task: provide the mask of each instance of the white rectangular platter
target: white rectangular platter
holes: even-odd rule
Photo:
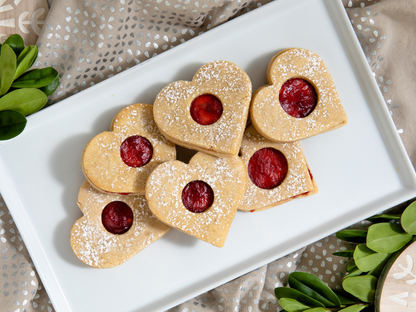
[[[340,1],[328,0],[278,0],[228,22],[177,47],[31,116],[27,128],[20,137],[0,144],[0,190],[24,239],[37,269],[57,311],[62,312],[104,311],[135,312],[163,311],[199,294],[363,219],[416,196],[416,181],[414,171],[401,143],[384,102]],[[121,266],[104,270],[90,268],[77,259],[70,248],[69,235],[72,225],[82,215],[76,204],[79,189],[84,180],[80,165],[81,151],[90,138],[108,129],[112,118],[123,107],[137,102],[152,103],[158,92],[168,83],[178,80],[190,80],[197,69],[207,62],[221,59],[233,62],[246,71],[252,80],[254,90],[266,83],[266,69],[269,61],[278,51],[291,47],[302,47],[312,50],[322,57],[330,71],[349,119],[348,126],[302,141],[302,147],[320,190],[317,195],[297,200],[262,212],[250,213],[238,212],[230,230],[225,246],[220,249],[174,230]]]

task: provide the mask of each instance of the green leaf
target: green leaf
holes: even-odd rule
[[[283,298],[279,300],[279,303],[283,309],[287,310],[289,312],[302,312],[306,310],[312,308],[308,306],[301,303],[294,299],[288,298]]]
[[[352,258],[354,253],[354,250],[344,250],[346,251],[342,251],[331,253],[336,256],[343,257]]]
[[[337,290],[333,290],[334,292],[338,297],[341,303],[341,306],[344,306],[354,304],[358,302],[358,301],[356,298],[345,292]]]
[[[54,68],[50,67],[39,69],[35,69],[28,72],[23,75],[13,82],[12,87],[17,88],[40,88],[46,86],[54,81],[58,76],[58,72]]]
[[[15,137],[21,133],[24,129],[26,125],[27,121],[25,117],[21,114],[17,112],[9,110],[0,111],[0,140],[7,140]]]
[[[306,312],[328,312],[332,311],[327,309],[320,307],[316,308],[313,308],[305,310],[303,311]]]
[[[313,307],[324,307],[324,305],[320,302],[310,297],[295,289],[286,287],[277,287],[279,288],[275,288],[275,294],[277,298],[278,299],[285,298],[289,298],[294,299],[306,305]]]
[[[351,261],[347,264],[346,269],[347,270],[345,271],[350,272],[353,270],[357,269],[357,267],[355,263],[355,261]]]
[[[412,239],[412,235],[404,232],[401,226],[397,224],[387,223],[378,223],[370,226],[368,230],[367,241],[367,247],[375,251],[385,253],[392,253],[398,250],[408,243]]]
[[[350,306],[340,310],[337,312],[358,312],[364,309],[370,305],[367,304],[357,304]]]
[[[357,268],[356,268],[352,270],[343,278],[345,279],[349,277],[356,276],[361,276],[359,275],[363,274],[363,272]]]
[[[17,66],[16,71],[14,77],[14,79],[16,79],[22,75],[25,72],[32,67],[37,58],[38,54],[38,47],[35,45],[30,45],[25,48],[19,55],[17,59]]]
[[[367,231],[363,230],[357,230],[351,229],[353,230],[342,230],[336,233],[336,237],[340,239],[348,242],[359,243],[365,243],[367,234]]]
[[[56,77],[54,81],[48,85],[44,87],[43,87],[39,89],[47,95],[45,96],[49,96],[54,93],[57,88],[58,88],[60,82],[59,77]]]
[[[13,79],[16,68],[16,56],[12,49],[7,45],[3,44],[1,48],[0,65],[0,96],[5,95],[10,88],[13,82]]]
[[[294,288],[308,296],[323,303],[327,307],[340,307],[340,302],[338,298],[332,290],[321,280],[317,277],[309,273],[301,272],[294,272],[289,275],[288,280],[290,287]]]
[[[9,36],[4,43],[5,44],[9,45],[9,46],[14,52],[16,56],[16,57],[23,51],[24,47],[24,42],[22,37],[21,36],[17,34],[12,34],[14,35]]]
[[[367,247],[365,244],[360,244],[356,246],[353,257],[356,265],[361,272],[367,272],[376,268],[382,262],[389,257],[389,253],[381,253],[375,252]]]
[[[373,302],[374,300],[375,293],[377,282],[377,278],[373,276],[369,275],[364,275],[362,276],[356,276],[345,278],[342,283],[342,286],[345,291],[356,297],[364,302]]]
[[[25,116],[32,114],[40,109],[46,104],[47,100],[47,96],[41,91],[37,89],[30,89],[27,88],[15,90],[7,94],[0,99],[0,111],[5,110],[13,110],[18,112]]]
[[[347,264],[346,270],[348,273],[345,277],[344,275],[344,279],[351,276],[357,276],[362,274],[363,272],[359,270],[357,266],[356,265],[354,259]]]
[[[393,254],[389,254],[389,256],[382,262],[376,267],[368,272],[368,274],[374,276],[378,278],[383,270],[387,262],[390,258],[392,255]]]
[[[401,219],[401,224],[404,230],[408,233],[414,235],[416,235],[416,201],[414,201],[406,208],[402,214]]]

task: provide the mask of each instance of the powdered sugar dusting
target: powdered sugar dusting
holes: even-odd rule
[[[288,200],[294,196],[309,192],[314,189],[308,170],[306,161],[299,142],[287,143],[277,143],[267,140],[258,133],[252,125],[246,130],[241,147],[242,159],[245,165],[246,170],[250,159],[253,154],[260,149],[269,147],[274,148],[282,152],[286,157],[288,164],[288,172],[286,177],[280,185],[272,189],[262,189],[258,187],[249,179],[246,192],[238,208],[240,210],[249,211],[266,209],[278,205],[280,201]]]
[[[106,268],[115,266],[121,264],[129,259],[141,250],[166,234],[171,229],[156,219],[147,206],[144,196],[132,196],[110,195],[102,193],[93,188],[88,182],[84,182],[80,190],[78,201],[78,205],[84,214],[84,216],[77,220],[72,229],[70,238],[73,250],[77,257],[85,263],[93,267],[99,267]],[[126,233],[119,235],[109,233],[104,227],[101,220],[102,211],[108,203],[114,201],[123,201],[132,209],[134,218],[132,226]]]
[[[311,51],[304,49],[289,49],[274,58],[270,64],[268,70],[268,80],[271,86],[261,88],[253,97],[251,112],[251,116],[256,129],[269,139],[276,141],[289,142],[303,139],[319,133],[337,128],[347,123],[347,119],[331,76],[328,71],[322,59],[316,54]],[[311,114],[304,118],[295,118],[285,113],[279,102],[279,92],[284,82],[292,78],[301,78],[307,80],[314,86],[318,96],[318,101],[316,107]]]
[[[248,177],[241,160],[238,156],[223,158],[219,158],[202,153],[197,153],[191,160],[188,165],[178,161],[166,162],[155,169],[149,177],[146,187],[146,198],[152,211],[158,219],[175,228],[193,236],[220,247],[224,244],[229,228],[237,210],[237,206],[241,200],[246,188]],[[212,206],[203,213],[194,213],[187,210],[184,206],[181,198],[183,189],[190,181],[199,180],[209,183],[214,193],[214,201]]]
[[[153,169],[162,162],[176,158],[176,151],[174,145],[161,135],[153,119],[153,107],[148,104],[135,104],[127,107],[120,111],[115,117],[111,126],[111,132],[103,132],[92,139],[87,145],[84,151],[82,159],[82,165],[84,173],[89,182],[99,189],[109,192],[116,193],[132,193],[133,195],[144,194],[145,184],[148,176]],[[144,137],[149,140],[153,148],[153,156],[149,163],[145,166],[136,168],[130,167],[123,162],[120,156],[120,147],[124,140],[133,135],[139,135]]]
[[[191,82],[181,81],[174,82],[163,88],[156,98],[154,105],[154,114],[156,123],[163,134],[174,143],[216,155],[228,156],[237,154],[246,123],[251,97],[251,81],[245,72],[234,64],[226,61],[215,61],[205,65],[198,70]],[[216,96],[221,102],[223,106],[223,114],[219,120],[213,124],[208,126],[200,125],[192,119],[189,109],[193,99],[203,94],[211,94]]]

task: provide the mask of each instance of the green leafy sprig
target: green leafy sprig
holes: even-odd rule
[[[358,312],[369,306],[369,303],[360,302],[360,300],[346,293],[335,291],[330,288],[321,280],[312,274],[304,272],[292,272],[288,278],[288,285],[291,287],[281,287],[275,288],[275,294],[282,308],[288,312],[328,312],[332,311],[353,312]]]
[[[38,47],[34,45],[25,46],[22,38],[19,34],[15,34],[8,37],[4,43],[0,46],[0,140],[7,140],[17,136],[24,130],[27,122],[25,116],[32,114],[41,109],[47,102],[47,97],[53,93],[59,85],[59,75],[57,71],[51,67],[29,70],[36,61],[38,54]]]
[[[389,259],[399,254],[413,241],[416,234],[416,200],[406,208],[402,214],[383,214],[374,216],[368,219],[372,223],[367,230],[348,229],[337,232],[335,237],[354,244],[352,250],[346,250],[332,253],[333,255],[349,258],[346,269],[347,273],[342,282],[342,292],[330,289],[326,284],[317,277],[309,273],[301,272],[294,272],[289,275],[288,282],[289,287],[279,287],[275,289],[275,294],[285,312],[327,312],[334,311],[345,312],[374,311],[373,305],[379,276]]]

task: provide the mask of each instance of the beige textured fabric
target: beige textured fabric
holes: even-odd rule
[[[36,67],[55,66],[61,74],[61,85],[53,97],[54,102],[61,100],[113,75],[196,36],[230,19],[255,8],[269,1],[221,0],[167,0],[88,0],[84,1],[68,0],[54,2],[39,38],[40,54]],[[414,0],[342,0],[394,120],[414,165],[416,164],[416,145],[412,142],[416,112],[412,100],[415,96],[414,80],[416,72],[414,66],[416,6]],[[310,272],[318,276],[334,288],[339,288],[345,271],[345,259],[332,256],[335,251],[347,249],[348,245],[332,235],[225,284],[169,310],[185,312],[214,311],[281,311],[274,295],[274,288],[286,284],[288,273],[297,270]],[[0,199],[0,267],[2,271],[0,277],[0,311],[54,311],[43,288],[6,206]],[[355,226],[362,227],[367,226],[364,222]]]
[[[61,73],[61,85],[52,97],[52,101],[56,102],[76,93],[146,60],[166,50],[174,47],[226,21],[232,17],[260,6],[266,0],[246,1],[203,0],[197,1],[151,1],[125,0],[73,1],[55,1],[50,10],[49,18],[38,41],[40,48],[40,56],[35,66],[39,67],[50,66],[56,67]]]
[[[29,1],[13,0],[2,0],[0,3],[0,44],[11,34],[17,33],[21,35],[27,45],[35,45],[49,10],[49,6],[46,0],[33,0]]]

